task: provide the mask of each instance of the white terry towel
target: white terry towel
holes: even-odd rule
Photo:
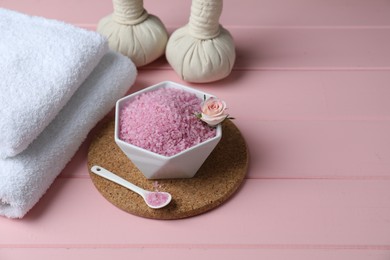
[[[134,82],[137,71],[131,60],[117,53],[110,52],[105,55],[100,63],[57,116],[32,144],[24,151],[17,156],[4,159],[0,159],[0,215],[12,218],[22,218],[38,201],[72,157],[93,126],[113,108],[117,99],[123,96]]]
[[[35,139],[52,120],[96,66],[108,49],[108,44],[102,36],[95,32],[89,31],[58,21],[39,17],[35,17],[0,8],[0,158],[13,156],[21,152]]]

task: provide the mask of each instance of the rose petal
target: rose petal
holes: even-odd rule
[[[203,114],[202,115],[201,120],[205,122],[206,123],[211,126],[215,126],[222,122],[223,121],[229,116],[227,115],[223,115],[216,117],[211,117],[207,115]]]
[[[226,109],[226,103],[223,101],[219,99],[212,97],[203,102],[201,106],[202,113],[211,116],[218,116],[223,115]]]

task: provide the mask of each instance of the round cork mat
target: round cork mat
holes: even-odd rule
[[[235,192],[242,182],[246,174],[248,163],[248,153],[245,141],[239,130],[229,119],[223,123],[223,135],[219,143],[192,179],[167,179],[157,180],[161,191],[172,193],[172,200],[169,205],[161,209],[151,209],[146,205],[141,196],[121,186],[92,173],[90,168],[94,165],[98,165],[145,189],[153,190],[155,180],[147,180],[133,163],[129,160],[116,144],[114,140],[114,121],[112,120],[104,125],[92,141],[88,153],[88,166],[91,179],[98,190],[106,199],[117,207],[131,214],[143,217],[157,219],[179,219],[194,216],[210,210],[222,204]]]

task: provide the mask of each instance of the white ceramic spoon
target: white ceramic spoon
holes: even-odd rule
[[[91,169],[93,173],[120,185],[129,189],[143,197],[144,200],[149,207],[154,209],[158,209],[164,207],[169,204],[172,198],[171,194],[166,192],[158,192],[148,191],[141,188],[133,184],[122,178],[102,167],[94,165]]]

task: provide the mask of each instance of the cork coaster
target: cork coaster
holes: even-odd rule
[[[92,173],[90,169],[94,165],[98,165],[145,189],[153,190],[154,180],[147,180],[133,163],[129,160],[116,144],[114,140],[114,122],[112,119],[102,127],[91,143],[88,154],[88,166],[91,179],[98,190],[106,199],[117,207],[131,214],[147,218],[160,219],[179,219],[194,216],[210,210],[222,204],[236,191],[244,179],[248,165],[248,153],[245,141],[239,130],[229,119],[223,123],[223,135],[219,143],[193,178],[187,179],[171,179],[157,180],[161,186],[160,190],[172,193],[172,200],[169,205],[161,209],[150,209],[144,202],[142,197],[127,189]]]

